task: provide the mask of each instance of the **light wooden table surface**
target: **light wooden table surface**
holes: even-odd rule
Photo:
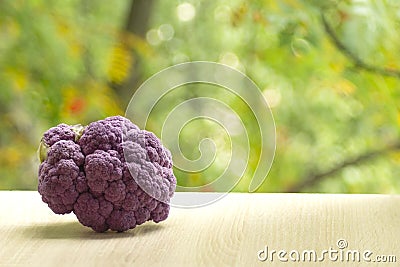
[[[108,232],[99,234],[79,224],[73,214],[61,216],[53,214],[41,200],[37,192],[0,191],[0,266],[344,266],[400,266],[400,196],[370,195],[290,194],[246,194],[232,193],[215,203],[205,207],[193,209],[184,209],[172,208],[169,219],[159,224],[149,222],[125,233]],[[361,253],[368,249],[373,253],[369,259],[374,260],[377,255],[396,256],[396,263],[359,262],[332,262],[326,254],[324,261],[311,263],[307,261],[294,262],[289,259],[288,252],[296,259],[296,251],[301,255],[306,250],[313,250],[320,254],[325,250],[340,250],[337,243],[338,239],[344,239],[348,246],[340,251],[357,250]],[[274,260],[259,261],[257,254],[268,245],[268,254],[272,250],[285,250],[288,262],[281,262],[274,253]],[[178,193],[180,197],[197,197],[198,195],[190,193]],[[261,253],[259,257],[265,257],[265,253]]]

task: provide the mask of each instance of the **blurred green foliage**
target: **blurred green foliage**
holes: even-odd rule
[[[36,185],[37,160],[34,152],[42,134],[46,129],[61,122],[73,124],[85,123],[111,115],[124,114],[124,99],[110,86],[110,82],[121,82],[129,77],[134,62],[140,62],[141,81],[166,67],[186,61],[203,60],[220,62],[232,66],[247,74],[260,88],[271,106],[275,118],[277,133],[277,148],[274,163],[267,178],[259,192],[282,192],[297,189],[308,192],[377,193],[400,193],[400,154],[398,150],[400,122],[400,75],[385,75],[400,70],[399,46],[400,2],[394,0],[312,1],[291,0],[269,1],[217,0],[155,1],[150,14],[150,25],[145,38],[123,32],[124,23],[132,1],[103,1],[7,0],[0,3],[0,189],[34,189]],[[198,141],[203,138],[202,129],[206,128],[209,138],[221,136],[220,129],[212,125],[195,123],[182,132],[182,150],[188,158],[196,158]],[[202,173],[187,174],[176,171],[180,185],[202,185],[221,170],[228,146],[224,136],[219,139],[221,165]],[[250,114],[244,120],[247,128],[256,136],[257,132],[251,115],[238,99],[223,92],[217,97],[236,105],[239,114]],[[251,156],[246,174],[235,190],[247,191],[248,182],[257,163],[258,144],[253,137],[250,142],[255,151]],[[168,98],[170,102],[201,95],[199,88],[178,92]],[[159,126],[165,115],[161,108],[152,118],[148,128],[159,134]],[[322,21],[323,14],[336,35],[331,37]],[[121,38],[128,40],[122,47],[119,42]],[[335,44],[335,36],[343,46]],[[352,55],[364,63],[355,62]]]

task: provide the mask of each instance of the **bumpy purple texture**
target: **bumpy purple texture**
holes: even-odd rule
[[[47,145],[50,146],[61,140],[69,140],[74,141],[75,139],[75,134],[71,126],[62,123],[55,127],[50,128],[49,130],[44,133],[42,141]]]
[[[103,120],[96,121],[91,123],[84,131],[84,133],[78,142],[81,147],[83,153],[86,155],[92,154],[96,150],[102,150],[106,151],[111,150],[116,150],[121,145],[123,137],[128,131],[140,131],[138,127],[126,118],[119,116],[115,116],[113,117],[109,117]]]
[[[61,124],[48,130],[44,135],[42,141],[48,148],[46,159],[39,166],[39,180],[38,191],[42,195],[42,199],[56,214],[62,214],[74,212],[80,222],[98,232],[103,232],[109,229],[116,231],[125,231],[150,220],[158,223],[168,217],[170,207],[169,201],[175,191],[176,179],[172,171],[172,161],[170,153],[153,133],[141,130],[129,120],[120,116],[114,116],[90,124],[85,128],[80,138],[67,124]]]

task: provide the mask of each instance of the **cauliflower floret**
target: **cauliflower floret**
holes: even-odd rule
[[[82,166],[83,162],[84,162],[85,158],[81,151],[80,147],[72,141],[68,141],[62,140],[57,142],[49,148],[48,153],[47,162],[51,164],[55,164],[57,162],[62,159],[72,159],[77,166]]]
[[[73,160],[62,159],[54,164],[46,162],[42,163],[39,168],[39,178],[38,191],[42,196],[42,200],[47,203],[50,208],[57,214],[62,214],[69,213],[73,210],[73,206],[79,194],[75,187],[76,181],[79,175],[79,167],[75,164]]]
[[[61,140],[67,140],[74,141],[75,139],[75,133],[72,128],[72,127],[66,124],[59,124],[58,126],[50,128],[49,130],[44,133],[42,140],[47,146],[51,146],[57,142]]]
[[[94,151],[99,150],[107,151],[110,150],[117,150],[119,144],[122,142],[123,134],[131,130],[139,131],[138,127],[131,122],[127,119],[123,117],[119,116],[113,116],[105,119],[90,123],[84,131],[81,137],[78,142],[81,147],[84,154],[87,155],[92,154]]]

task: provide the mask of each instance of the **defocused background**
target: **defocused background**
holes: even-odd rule
[[[46,129],[59,123],[82,124],[116,114],[124,115],[128,100],[143,81],[164,68],[181,62],[203,60],[221,62],[245,72],[260,87],[274,114],[277,132],[277,148],[274,163],[267,179],[258,191],[269,192],[400,193],[400,1],[394,0],[301,1],[297,0],[266,1],[222,0],[213,1],[197,0],[174,1],[160,0],[124,0],[108,1],[70,0],[66,1],[46,0],[7,0],[0,3],[0,189],[35,189],[37,185],[37,168],[36,149],[42,134]],[[204,124],[196,123],[182,136],[182,149],[194,157],[197,152],[197,133],[205,129],[212,133]],[[203,184],[218,170],[218,166],[205,173],[184,174],[176,170],[179,183],[183,185]],[[237,185],[235,191],[247,191],[248,182],[257,162],[252,156],[244,180]],[[189,98],[197,94],[194,88],[172,99]],[[157,115],[148,129],[157,131]],[[242,113],[251,115],[233,99]],[[253,142],[251,146],[257,149],[258,144]]]

